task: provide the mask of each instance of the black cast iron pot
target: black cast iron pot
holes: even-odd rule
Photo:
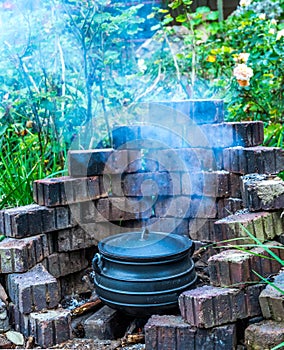
[[[108,237],[100,242],[98,246],[99,252],[93,257],[93,266],[95,273],[94,281],[99,298],[106,304],[113,308],[117,309],[134,316],[143,316],[150,315],[154,313],[160,313],[177,306],[178,297],[182,291],[189,289],[193,286],[197,278],[194,268],[194,264],[191,258],[194,250],[194,244],[189,238],[179,235],[144,231],[143,233],[139,232],[124,233]]]

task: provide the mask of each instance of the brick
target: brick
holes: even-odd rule
[[[154,206],[155,216],[159,218],[162,217],[191,218],[216,218],[217,212],[215,198],[210,197],[196,198],[192,198],[188,196],[178,196],[174,197],[159,197]]]
[[[191,198],[187,196],[180,196],[176,197],[162,197],[160,198],[155,202],[154,207],[155,216],[159,218],[164,217],[189,218],[190,214]]]
[[[284,341],[284,331],[283,333],[284,326],[284,322],[277,322],[269,320],[263,321],[258,323],[252,324],[247,327],[245,331],[245,343],[247,347],[247,350],[264,349],[271,349],[275,347]]]
[[[42,263],[51,275],[57,278],[63,276],[82,270],[88,266],[88,262],[86,258],[84,250],[78,250],[80,251],[64,252],[58,253],[54,253],[45,258]]]
[[[221,219],[230,215],[234,214],[239,211],[243,209],[244,207],[242,199],[229,197],[231,198],[219,198],[217,201],[217,215],[218,219]]]
[[[241,178],[240,174],[230,173],[229,178],[229,190],[231,197],[236,198],[242,198],[241,189]]]
[[[280,272],[280,274],[275,277],[273,282],[274,286],[278,288],[278,290],[271,285],[267,285],[260,295],[259,300],[263,316],[268,319],[272,319],[279,322],[284,322],[284,298],[283,291],[281,294],[280,290],[284,291],[284,272]]]
[[[101,193],[100,186],[101,177],[99,176],[80,178],[73,178],[66,176],[62,177],[48,179],[38,180],[34,182],[34,199],[39,205],[43,205],[49,207],[60,206],[83,201],[93,200],[106,195],[106,193]]]
[[[250,174],[242,177],[242,195],[245,206],[249,208],[250,211],[272,210],[283,209],[284,207],[284,181],[278,177],[274,177],[270,178],[264,175]]]
[[[68,163],[69,175],[73,177],[80,177],[93,176],[105,174],[119,174],[123,173],[126,168],[134,161],[141,158],[141,152],[132,150],[116,150],[110,148],[106,149],[101,149],[85,150],[75,151],[73,150],[68,152]]]
[[[85,337],[93,339],[93,338],[104,339],[116,339],[124,334],[127,326],[128,318],[124,316],[123,320],[121,315],[115,310],[107,306],[103,306],[103,307],[87,319],[86,319],[84,323]]]
[[[239,294],[239,291],[235,289],[213,287],[211,286],[204,286],[202,287],[198,287],[189,291],[183,292],[179,297],[179,307],[184,320],[193,326],[201,328],[209,328],[227,323],[234,322],[242,316],[243,312],[237,308],[232,308]]]
[[[213,171],[211,172],[205,171],[203,172],[199,172],[195,173],[191,172],[190,173],[182,174],[182,194],[188,195],[192,195],[214,197],[228,197],[230,193],[229,190],[229,173],[224,171]]]
[[[46,312],[38,313],[31,313],[29,316],[29,327],[28,334],[35,337],[35,342],[40,346],[46,348],[63,342],[68,340],[72,338],[72,334],[71,319],[70,311],[62,309],[57,309],[55,310],[50,310]]]
[[[8,292],[11,299],[21,313],[27,314],[36,311],[40,311],[47,308],[50,309],[58,306],[60,298],[58,285],[56,279],[48,273],[46,269],[40,264],[39,264],[27,272],[20,274],[12,274],[8,275]]]
[[[214,99],[216,100],[206,99],[193,99],[195,100],[187,99],[189,100],[171,101],[166,101],[152,102],[149,106],[149,112],[150,116],[153,114],[158,114],[162,112],[164,117],[164,110],[167,109],[169,114],[173,117],[180,117],[182,114],[188,117],[187,123],[191,122],[199,124],[215,123],[223,121],[224,115],[224,105],[222,100]]]
[[[264,126],[262,121],[241,121],[243,122],[239,122],[225,123],[229,126],[233,128],[234,138],[233,146],[237,146],[250,147],[261,145],[264,139]]]
[[[94,291],[95,287],[93,283],[88,283],[89,281],[89,272],[85,270],[81,270],[83,271],[76,272],[62,277],[59,277],[58,282],[60,286],[61,296],[61,298],[65,298],[67,296],[71,296],[90,293]]]
[[[224,159],[224,170],[244,175],[253,173],[264,174],[276,174],[284,169],[284,150],[280,148],[274,147],[265,147],[261,146],[251,147],[246,148],[244,147],[238,146],[224,149],[223,153]]]
[[[24,238],[24,237],[37,235],[41,233],[49,232],[63,228],[73,227],[73,225],[70,214],[70,211],[68,207],[47,208],[47,207],[34,204],[30,205],[8,209],[1,211],[0,220],[1,221],[0,226],[2,229],[2,233],[8,237],[17,238]]]
[[[142,147],[141,146],[138,141],[139,140],[140,130],[140,126],[129,126],[123,125],[113,129],[111,132],[112,134],[112,142],[114,149],[139,149]]]
[[[8,313],[7,306],[5,303],[5,302],[0,299],[0,333],[3,333],[9,330],[10,329]]]
[[[213,149],[196,148],[182,148],[180,149],[157,150],[148,153],[148,157],[158,162],[160,169],[165,169],[169,172],[186,172],[190,171],[195,172],[205,170],[211,171],[217,168],[215,155]]]
[[[200,328],[210,328],[228,323],[232,323],[245,318],[260,315],[261,313],[258,301],[258,296],[261,291],[261,287],[250,286],[245,290],[241,290],[230,288],[223,288],[208,286],[205,285],[182,293],[179,298],[179,306],[183,319],[191,325]],[[247,306],[248,302],[253,303],[252,307]]]
[[[20,239],[7,238],[0,242],[0,273],[7,273],[24,272],[34,266],[48,256],[50,252],[48,240],[46,234]]]
[[[214,219],[210,218],[194,218],[196,219],[191,219],[189,222],[189,235],[191,239],[196,240],[207,242],[211,242],[213,241],[215,237],[214,228],[214,224],[216,220],[214,217]]]
[[[161,316],[157,315],[153,315],[148,321],[145,327],[145,350],[185,350],[189,349],[196,350],[212,350],[216,349],[220,350],[235,349],[237,344],[236,333],[236,325],[232,324],[216,327],[209,329],[205,329],[193,327],[184,321],[180,316],[166,315]]]
[[[215,286],[228,287],[232,286],[235,287],[242,287],[247,283],[254,281],[258,281],[261,279],[252,271],[254,271],[264,277],[277,273],[281,266],[279,263],[274,262],[268,252],[262,247],[257,247],[248,251],[242,251],[235,249],[226,250],[210,258],[208,262],[208,266],[210,279],[210,283]],[[271,251],[283,259],[284,257],[284,253],[283,246],[277,242],[270,242],[265,244]]]
[[[55,243],[55,250],[58,252],[66,252],[93,247],[93,246],[97,245],[97,241],[94,236],[91,232],[86,232],[81,226],[77,226],[69,229],[62,230],[56,231],[56,238],[54,239]]]
[[[155,173],[144,173],[128,174],[124,177],[122,185],[124,196],[144,196],[165,195],[169,195],[180,194],[180,176],[166,172],[157,172]]]
[[[179,148],[183,146],[183,139],[181,134],[176,133],[174,129],[167,128],[167,126],[162,124],[158,125],[150,124],[152,125],[141,125],[140,129],[139,142],[141,148],[146,149],[162,149],[175,148]]]
[[[103,174],[105,166],[107,160],[114,150],[111,148],[107,148],[105,149],[81,150],[72,150],[68,151],[68,172],[71,177],[79,177],[94,176]]]
[[[248,237],[247,233],[241,228],[243,227],[256,237],[262,242],[272,239],[277,236],[282,234],[283,230],[283,221],[281,217],[281,212],[260,212],[254,213],[244,212],[240,212],[222,219],[215,222],[214,237],[214,242],[219,242],[232,239],[235,239],[234,244],[238,244],[255,243],[252,239]]]
[[[216,218],[217,214],[216,199],[212,197],[204,197],[200,198],[192,198],[191,202],[190,213],[190,217],[193,218]]]
[[[110,197],[108,198],[102,199],[92,202],[87,202],[79,207],[81,221],[82,223],[95,222],[99,223],[109,221],[133,220],[138,219],[145,219],[149,218],[152,214],[153,198],[144,198],[140,200],[137,198],[128,198]]]

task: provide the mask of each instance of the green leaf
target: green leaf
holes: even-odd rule
[[[176,21],[182,23],[186,21],[187,19],[187,18],[186,14],[181,14],[176,17]]]
[[[201,14],[207,13],[211,11],[209,7],[205,6],[200,6],[202,7],[198,7],[196,10],[196,13]]]
[[[284,342],[281,343],[276,346],[270,349],[273,350],[277,350],[283,348],[284,348]]]
[[[211,11],[206,17],[207,20],[213,21],[218,20],[218,15],[219,17],[218,11]]]

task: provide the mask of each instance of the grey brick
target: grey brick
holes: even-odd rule
[[[27,272],[20,274],[12,274],[8,275],[8,292],[11,299],[21,313],[27,314],[35,311],[39,311],[47,308],[51,309],[58,305],[60,298],[58,285],[56,279],[48,273],[46,269],[40,264],[39,264]]]
[[[167,349],[172,350],[186,350],[190,349],[195,350],[212,350],[216,349],[221,350],[235,349],[237,344],[236,331],[236,325],[232,324],[206,329],[193,327],[184,321],[180,316],[168,315],[159,316],[154,314],[148,321],[145,327],[145,350],[163,350]]]
[[[34,266],[48,256],[50,252],[48,240],[46,234],[20,239],[7,238],[0,242],[0,269],[1,273],[5,273],[24,272],[30,268]]]
[[[42,263],[49,272],[52,275],[57,278],[63,276],[82,270],[88,266],[88,262],[85,255],[85,250],[78,250],[78,251],[54,253],[45,258]]]
[[[277,177],[273,176],[268,176],[255,174],[251,174],[242,177],[242,195],[245,206],[251,211],[271,210],[284,209],[284,181]]]
[[[107,306],[103,306],[100,310],[96,312],[91,316],[84,322],[85,336],[87,338],[111,339],[115,339],[124,335],[129,319],[126,317],[122,318],[120,314],[115,310]]]
[[[29,316],[29,327],[28,334],[35,337],[35,342],[42,347],[46,348],[56,344],[58,344],[68,340],[72,338],[72,334],[71,319],[70,311],[62,309],[57,309],[55,310],[50,310],[44,313],[31,313]]]
[[[280,272],[275,278],[273,282],[274,286],[278,288],[278,290],[271,285],[267,285],[265,289],[262,292],[259,297],[259,301],[261,306],[262,313],[265,318],[269,318],[279,322],[284,322],[284,297],[280,290],[284,290],[284,272]]]
[[[224,170],[240,174],[249,174],[253,173],[264,174],[276,174],[284,169],[284,151],[282,148],[274,147],[265,147],[261,146],[251,147],[244,147],[238,146],[224,149]]]
[[[245,344],[248,350],[263,349],[271,349],[277,346],[284,341],[284,331],[283,333],[284,326],[284,322],[279,322],[268,320],[253,324],[252,324],[247,327],[245,331]]]
[[[49,232],[63,228],[72,227],[73,224],[71,218],[70,209],[66,207],[48,208],[44,206],[40,206],[36,204],[8,209],[1,211],[2,223],[2,233],[8,237],[17,238],[22,238],[37,235],[42,233]]]

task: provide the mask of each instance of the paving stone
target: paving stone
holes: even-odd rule
[[[242,195],[245,207],[249,208],[250,211],[272,210],[283,209],[284,207],[284,181],[278,177],[270,177],[262,175],[260,176],[256,174],[250,174],[242,177]]]
[[[85,335],[86,338],[111,339],[116,339],[119,337],[123,336],[126,330],[129,318],[124,315],[123,316],[113,309],[107,306],[103,306],[103,307],[92,315],[87,319],[86,319],[84,323]]]
[[[198,328],[194,327],[183,321],[182,317],[178,316],[168,315],[158,316],[160,315],[153,315],[148,321],[145,327],[145,350],[186,350],[190,349],[195,350],[216,350],[214,349],[222,350],[235,349],[237,341],[236,336],[236,325],[232,324],[206,329]]]
[[[69,207],[64,207],[48,208],[44,206],[40,206],[36,204],[28,205],[0,211],[0,230],[5,236],[15,238],[22,238],[32,236],[65,228],[72,227],[73,223],[71,217]]]
[[[244,147],[238,146],[224,149],[224,170],[240,174],[249,174],[253,173],[264,174],[276,174],[284,169],[284,151],[282,148],[272,147],[265,147],[261,146],[251,147],[246,148]]]
[[[213,241],[218,242],[234,239],[234,244],[238,244],[255,243],[252,239],[248,237],[247,233],[243,229],[243,227],[256,237],[259,241],[264,242],[264,241],[273,239],[277,236],[283,234],[283,227],[284,223],[280,211],[272,212],[259,212],[255,213],[243,212],[241,211],[215,222],[214,237]]]
[[[9,320],[7,309],[7,305],[0,299],[0,333],[3,333],[9,330],[10,329]]]
[[[245,343],[247,347],[247,350],[266,349],[271,349],[275,347],[284,341],[284,331],[283,333],[284,326],[284,322],[277,322],[268,320],[253,324],[252,324],[247,327],[245,331]]]
[[[63,342],[72,338],[72,334],[71,319],[70,311],[63,309],[58,309],[54,310],[48,310],[47,312],[35,313],[31,313],[28,318],[29,320],[29,329],[28,334],[35,337],[35,342],[42,347],[46,348]]]
[[[88,266],[88,262],[85,255],[85,250],[77,250],[79,251],[66,252],[54,253],[50,255],[42,261],[42,263],[51,275],[57,278],[82,270]]]
[[[40,311],[47,308],[50,309],[58,306],[60,298],[58,285],[55,278],[49,274],[47,270],[40,264],[39,264],[27,272],[20,274],[8,274],[8,292],[11,299],[21,313],[27,314],[36,311]]]
[[[282,291],[284,291],[284,272],[280,272],[274,279],[273,283],[278,289],[275,288],[271,285],[267,285],[260,295],[259,300],[263,316],[268,319],[272,319],[279,322],[284,322],[284,296]]]
[[[35,236],[21,239],[7,238],[0,242],[0,272],[5,273],[24,272],[34,266],[41,261],[50,254],[49,242],[46,234],[42,234]]]
[[[250,286],[247,290],[243,290],[230,288],[222,288],[204,285],[204,286],[189,290],[182,293],[179,298],[179,305],[182,317],[187,322],[193,326],[201,328],[210,328],[228,323],[232,323],[245,318],[260,315],[261,313],[258,301],[258,296],[261,291],[261,287]],[[254,305],[251,307],[247,307],[248,301]]]
[[[100,187],[100,183],[102,180],[102,176],[97,176],[78,178],[74,178],[67,176],[63,176],[65,177],[51,178],[34,181],[33,188],[34,199],[37,204],[42,205],[49,207],[60,206],[83,201],[93,200],[106,195],[106,193],[102,193]]]
[[[254,281],[258,281],[261,279],[252,271],[254,271],[264,277],[267,277],[278,272],[281,266],[281,264],[272,260],[268,252],[263,247],[257,247],[248,251],[242,251],[235,249],[229,249],[213,256],[208,261],[208,266],[210,279],[210,283],[215,286],[228,287],[237,287],[242,288],[246,283],[250,283]],[[277,242],[269,242],[264,244],[274,253],[282,259],[284,259],[284,246]]]

